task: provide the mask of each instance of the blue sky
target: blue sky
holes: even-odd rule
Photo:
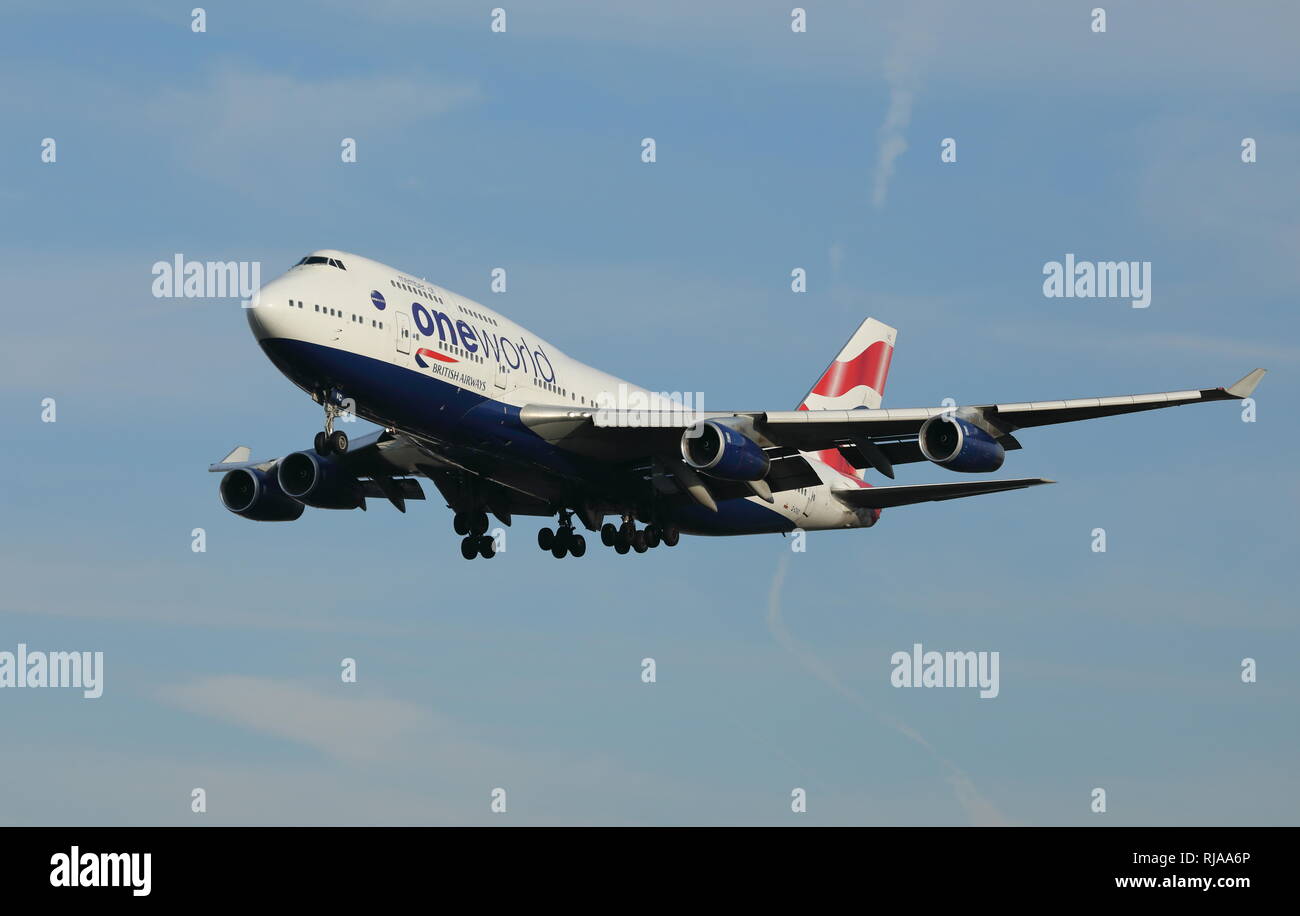
[[[190,6],[130,1],[118,4],[8,3],[0,36],[0,259],[9,301],[0,349],[5,474],[0,646],[104,651],[105,695],[91,702],[72,691],[2,690],[0,822],[22,824],[1295,824],[1300,813],[1293,457],[1300,441],[1283,407],[1297,399],[1300,176],[1294,39],[1300,15],[1291,4],[1109,3],[1106,34],[1090,31],[1089,4],[808,4],[808,33],[790,32],[790,3],[507,4],[508,32],[490,32],[487,4],[209,4],[206,34],[190,32]],[[1234,405],[1214,404],[1026,432],[1000,474],[1055,478],[1055,487],[889,511],[871,531],[811,534],[804,554],[778,536],[697,540],[639,557],[599,550],[559,563],[532,544],[536,521],[520,521],[502,558],[466,563],[437,500],[403,514],[311,511],[294,525],[251,524],[224,511],[206,466],[238,443],[271,457],[306,446],[319,412],[259,354],[236,302],[151,298],[152,263],[173,257],[261,260],[265,280],[319,247],[355,250],[502,309],[573,355],[654,389],[702,391],[711,409],[790,409],[866,314],[900,329],[886,407],[1091,396],[1229,384],[1257,365],[1269,368],[1251,425]],[[1001,695],[891,688],[889,656],[913,645],[1000,652]],[[1042,297],[1042,265],[1070,252],[1082,259],[1152,261],[1153,303]],[[907,465],[899,483],[954,480],[939,467]],[[488,292],[493,266],[509,269],[509,292]],[[339,683],[341,658],[357,658],[359,683]],[[491,815],[489,792],[507,788],[508,813]],[[790,813],[791,788],[808,790],[808,813]],[[339,162],[341,138],[357,138],[358,162]],[[640,682],[641,658],[657,659],[658,683]],[[208,813],[190,812],[191,788],[207,789]],[[791,268],[808,270],[808,292],[790,292]],[[957,139],[958,162],[939,162],[942,138]],[[1241,163],[1241,138],[1258,140],[1258,162]],[[1108,790],[1107,813],[1089,811],[1092,788]],[[57,163],[40,162],[42,138],[57,139]],[[1245,656],[1259,662],[1257,684],[1238,677]],[[1092,528],[1107,529],[1108,552],[1091,552]],[[657,140],[658,162],[639,161],[645,136]],[[207,530],[207,552],[190,552],[192,528]],[[57,399],[57,423],[39,421],[45,397]],[[881,171],[890,137],[907,148]]]

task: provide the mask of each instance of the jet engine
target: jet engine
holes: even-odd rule
[[[245,518],[260,521],[290,521],[298,519],[304,512],[303,504],[284,493],[273,470],[265,471],[254,468],[237,468],[226,473],[221,480],[219,491],[223,503],[228,510]]]
[[[766,477],[771,461],[762,447],[736,429],[715,420],[705,420],[699,422],[684,432],[681,441],[681,452],[685,463],[694,469],[720,479],[740,481],[759,481]]]
[[[927,420],[921,427],[918,438],[921,451],[925,458],[940,466],[954,471],[979,473],[996,471],[1002,466],[1005,456],[1005,450],[995,439],[983,430],[967,421],[954,416],[938,415]]]
[[[279,463],[278,476],[279,485],[286,494],[306,505],[318,508],[335,509],[354,509],[364,505],[361,484],[356,478],[331,458],[321,456],[312,451],[301,451],[288,456]]]

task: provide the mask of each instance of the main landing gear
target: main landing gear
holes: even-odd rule
[[[323,394],[320,399],[324,407],[326,417],[324,431],[316,434],[314,440],[314,448],[318,455],[325,456],[331,453],[343,454],[347,452],[349,445],[348,435],[341,430],[334,430],[334,419],[345,412],[334,403],[337,392]]]
[[[489,526],[489,520],[486,512],[457,512],[453,519],[453,526],[456,533],[464,537],[461,544],[461,554],[466,559],[473,559],[478,556],[490,559],[495,555],[495,542],[492,536],[486,534]]]
[[[495,556],[495,542],[493,537],[487,534],[478,536],[466,536],[461,543],[461,554],[466,559],[473,559],[477,556],[489,559]]]
[[[676,546],[679,541],[680,533],[676,527],[651,524],[642,529],[637,529],[631,518],[625,516],[621,526],[616,526],[608,522],[601,527],[601,540],[604,545],[613,547],[620,556],[634,550],[638,553],[643,553],[662,544],[668,547]]]
[[[538,545],[543,550],[549,551],[553,557],[560,559],[567,555],[582,557],[586,551],[586,542],[584,537],[574,531],[570,512],[565,510],[560,513],[559,525],[555,531],[545,526],[538,531]]]

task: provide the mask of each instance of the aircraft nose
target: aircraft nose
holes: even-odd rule
[[[290,308],[288,299],[276,293],[274,284],[254,293],[245,309],[249,326],[257,340],[284,336],[286,322]]]

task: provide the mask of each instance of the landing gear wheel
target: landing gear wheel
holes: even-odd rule
[[[560,559],[566,555],[567,549],[567,544],[557,537],[550,550],[553,557]]]
[[[489,522],[487,514],[483,512],[477,512],[470,515],[469,519],[470,533],[477,537],[483,535],[488,531]]]
[[[315,434],[314,443],[314,449],[318,455],[324,456],[328,454],[330,446],[326,432],[321,431]]]
[[[466,514],[457,512],[454,516],[453,521],[453,527],[456,534],[463,536],[467,535],[471,532]]]
[[[548,527],[544,527],[538,531],[537,539],[538,545],[542,550],[550,550],[555,540],[555,533]]]
[[[678,544],[680,537],[680,533],[676,527],[669,527],[664,529],[661,534],[662,542],[666,547],[673,547]]]
[[[649,525],[644,530],[644,538],[647,547],[652,549],[658,546],[661,542],[661,533],[659,528],[654,525]]]
[[[607,547],[614,546],[617,537],[618,529],[612,524],[606,523],[601,527],[600,534],[602,544]]]
[[[638,531],[633,535],[632,542],[632,546],[638,554],[645,553],[648,548],[644,531]]]
[[[478,552],[483,558],[488,559],[492,558],[495,554],[495,544],[494,539],[490,536],[484,535],[475,539],[477,543]]]
[[[614,547],[615,550],[618,554],[623,555],[627,554],[631,548],[629,542],[621,538],[615,542]]]
[[[463,557],[468,560],[474,559],[478,553],[478,545],[475,538],[471,537],[465,537],[461,543],[461,552]]]
[[[348,451],[349,441],[347,434],[341,430],[336,430],[328,436],[329,449],[339,455],[345,454]]]
[[[581,535],[573,535],[568,548],[571,555],[575,557],[581,557],[585,554],[586,548],[585,538]]]

